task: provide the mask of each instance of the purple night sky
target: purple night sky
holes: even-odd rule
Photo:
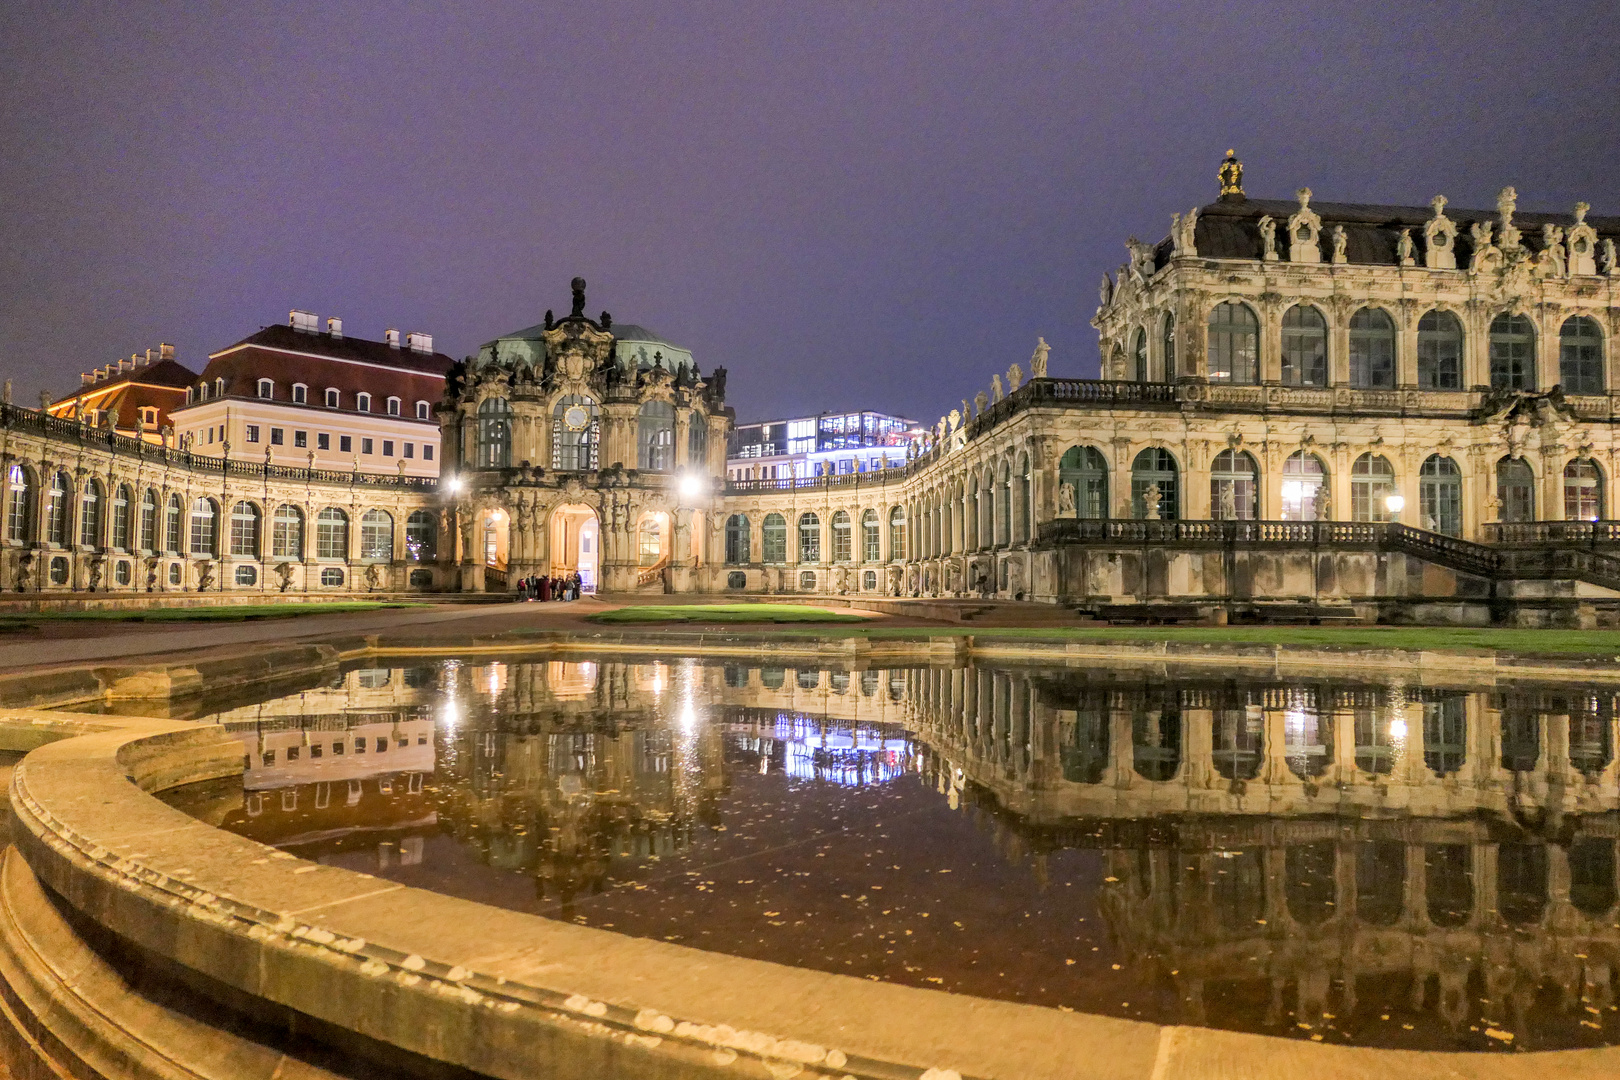
[[[1048,339],[1054,376],[1096,376],[1095,282],[1124,259],[1126,235],[1160,239],[1173,213],[1213,200],[1222,152],[1238,148],[1250,196],[1283,197],[1308,184],[1321,200],[1490,206],[1499,187],[1516,185],[1522,209],[1620,213],[1620,73],[1610,4],[857,3],[329,4],[54,4],[17,0],[0,10],[0,365],[22,404],[77,385],[77,372],[170,340],[188,366],[298,307],[344,318],[348,333],[377,339],[386,327],[430,332],[453,355],[568,306],[570,277],[590,279],[589,311],[648,326],[691,348],[704,371],[724,364],[739,419],[869,407],[932,421]]]

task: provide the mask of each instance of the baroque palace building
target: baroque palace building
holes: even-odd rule
[[[690,352],[647,329],[584,315],[584,281],[576,278],[571,314],[493,340],[451,371],[434,413],[441,432],[437,479],[237,460],[115,436],[93,425],[6,405],[0,437],[5,462],[3,576],[6,589],[495,590],[519,575],[576,572],[601,590],[1026,599],[1169,617],[1279,613],[1375,618],[1587,623],[1620,618],[1620,532],[1608,522],[1615,491],[1616,219],[1592,217],[1583,203],[1567,214],[1521,214],[1508,188],[1493,212],[1365,205],[1247,199],[1239,162],[1228,156],[1217,201],[1175,217],[1158,244],[1128,241],[1129,262],[1103,281],[1097,313],[1102,379],[1052,378],[1045,343],[935,424],[896,467],[812,477],[727,478],[725,369],[702,376]]]

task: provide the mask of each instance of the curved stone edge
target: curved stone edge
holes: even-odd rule
[[[107,728],[37,750],[15,770],[12,794],[20,850],[43,883],[105,928],[225,985],[397,1047],[492,1076],[613,1077],[855,1077],[861,1080],[955,1080],[972,1072],[942,1062],[972,1063],[982,1077],[1282,1077],[1476,1077],[1487,1080],[1611,1077],[1620,1074],[1620,1049],[1511,1055],[1426,1053],[1335,1047],[1201,1028],[1168,1028],[858,980],[580,928],[384,883],[367,875],[310,864],[195,821],[139,791],[239,771],[239,749],[220,729],[199,725],[84,717]],[[602,943],[602,970],[590,972],[597,987],[618,982],[625,994],[570,992],[474,970],[478,960],[463,965],[342,934],[342,917],[308,922],[230,896],[222,867],[253,862],[249,892],[300,893],[294,904],[339,887],[351,898],[407,895],[448,926],[479,915],[543,938]],[[819,1017],[791,1013],[819,996],[855,999],[862,1020],[845,1045],[881,1043],[900,1053],[863,1055],[720,1022],[676,1018],[675,1011],[637,1004],[638,977],[624,957],[690,967],[690,998],[713,1007],[718,997],[701,979],[737,975],[783,1002],[787,1028],[814,1028]],[[158,867],[152,853],[116,853],[112,847],[191,850],[210,872]],[[324,889],[300,887],[317,870]],[[108,827],[98,840],[86,831],[93,822]]]

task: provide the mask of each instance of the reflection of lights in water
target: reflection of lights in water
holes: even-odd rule
[[[774,756],[780,752],[781,773],[793,779],[822,781],[849,787],[883,784],[910,769],[915,755],[909,740],[874,726],[831,727],[800,714],[778,713],[774,724],[759,731],[757,736],[743,736],[738,744],[746,750],[760,754],[759,774],[768,776]]]
[[[442,705],[439,720],[447,729],[452,731],[458,726],[461,719],[459,706],[456,700],[452,698],[447,698]]]
[[[679,717],[679,724],[684,733],[691,735],[697,727],[697,716],[693,702],[689,699],[683,703]]]
[[[1407,736],[1407,725],[1405,719],[1395,719],[1390,722],[1389,731],[1392,740],[1404,740]]]
[[[505,663],[497,662],[491,664],[486,668],[487,676],[487,693],[492,697],[498,697],[506,684],[507,669]]]

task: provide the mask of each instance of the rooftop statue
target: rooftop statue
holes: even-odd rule
[[[1220,199],[1230,201],[1239,201],[1245,199],[1245,194],[1242,186],[1243,166],[1236,157],[1234,149],[1229,149],[1218,171],[1218,177],[1220,185]]]

